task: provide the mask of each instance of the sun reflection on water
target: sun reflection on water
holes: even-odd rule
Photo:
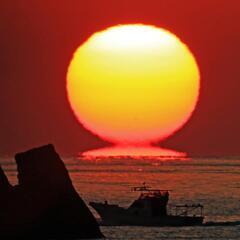
[[[113,147],[109,147],[91,150],[84,152],[79,154],[79,158],[82,160],[97,161],[105,161],[109,162],[125,160],[151,161],[155,160],[156,161],[170,161],[187,160],[191,159],[187,156],[187,154],[183,152],[179,152],[174,150],[166,149],[158,147],[150,146],[111,146]]]

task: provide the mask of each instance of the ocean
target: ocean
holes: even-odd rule
[[[204,205],[205,222],[229,222],[240,221],[240,158],[233,157],[223,158],[184,158],[180,159],[155,157],[137,157],[133,158],[129,157],[99,158],[91,158],[69,157],[64,159],[74,185],[77,190],[86,203],[93,201],[103,201],[107,200],[110,203],[116,203],[122,206],[127,207],[132,201],[138,197],[139,193],[131,191],[131,187],[140,185],[144,182],[154,188],[167,189],[171,189],[169,205],[199,203]],[[235,226],[230,224],[227,226],[212,226],[190,227],[101,227],[102,231],[107,239],[141,240],[154,239],[209,239],[213,240],[222,239],[240,239],[240,225]],[[12,184],[17,184],[17,179],[16,166],[14,160],[9,158],[1,158],[0,162],[8,177]],[[96,217],[100,217],[91,209]]]

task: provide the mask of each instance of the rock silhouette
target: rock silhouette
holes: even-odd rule
[[[12,188],[12,187],[7,178],[2,168],[0,166],[0,200],[5,196],[2,194],[8,193]]]
[[[19,185],[12,187],[9,183],[2,169],[0,171],[0,239],[12,238],[17,239],[49,239],[98,238],[103,237],[96,220],[84,202],[75,190],[72,183],[65,166],[63,162],[55,151],[53,145],[47,145],[39,148],[36,148],[23,153],[18,153],[15,157],[17,165]]]

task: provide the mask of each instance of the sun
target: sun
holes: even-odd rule
[[[199,68],[193,55],[187,46],[177,37],[172,33],[164,29],[149,25],[136,24],[117,25],[95,33],[75,51],[68,68],[67,77],[67,88],[68,98],[72,109],[80,123],[87,129],[101,138],[118,145],[143,146],[165,139],[181,128],[187,121],[195,108],[199,96],[200,80]]]

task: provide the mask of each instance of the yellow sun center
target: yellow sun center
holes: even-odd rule
[[[199,71],[195,59],[187,46],[180,41],[175,35],[163,29],[147,25],[135,24],[137,25],[119,25],[94,34],[82,45],[75,52],[68,69],[67,78],[67,90],[70,103],[75,114],[84,127],[104,139],[119,144],[146,144],[166,138],[184,125],[191,115],[197,102],[199,91]]]

